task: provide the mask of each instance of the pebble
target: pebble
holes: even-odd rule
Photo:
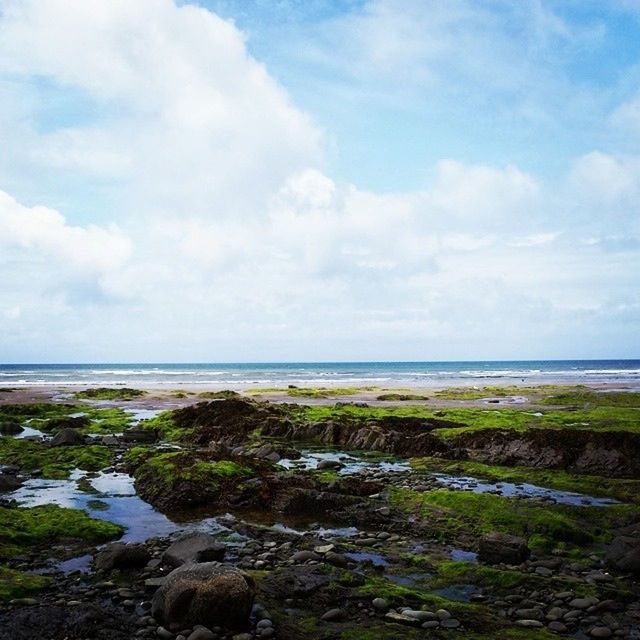
[[[461,623],[460,622],[460,621],[454,618],[450,618],[440,622],[440,626],[443,628],[448,629],[454,629],[459,627]]]
[[[175,636],[174,634],[165,628],[161,626],[159,626],[156,630],[156,635],[163,640],[174,640]]]
[[[444,609],[440,609],[435,612],[439,619],[442,620],[446,620],[450,618],[451,618],[451,613],[448,611]]]
[[[559,633],[565,633],[567,630],[567,626],[562,623],[558,621],[553,621],[548,624],[548,628],[552,631]]]
[[[384,612],[388,611],[389,607],[389,605],[387,601],[383,598],[375,598],[372,602],[372,606],[378,611]]]
[[[334,608],[324,613],[320,618],[324,621],[332,622],[341,620],[345,617],[345,613],[342,609]]]
[[[214,633],[209,629],[201,625],[197,625],[192,632],[188,637],[188,640],[214,640],[216,637]]]
[[[598,626],[593,628],[589,633],[590,636],[594,638],[607,638],[612,637],[613,633],[610,628],[602,626]]]
[[[544,625],[539,620],[525,619],[517,620],[516,623],[519,626],[527,628],[542,628]]]

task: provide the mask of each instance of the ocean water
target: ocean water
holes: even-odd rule
[[[640,387],[640,360],[565,360],[561,361],[504,361],[434,362],[237,363],[125,364],[18,364],[0,365],[0,387],[121,385],[155,387],[205,386],[219,388],[303,386],[346,386],[431,387],[465,385],[561,383],[571,384],[586,383],[611,383],[626,386]]]

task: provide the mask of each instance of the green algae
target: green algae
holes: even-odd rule
[[[51,447],[40,441],[0,437],[0,463],[15,465],[26,471],[40,470],[43,477],[53,479],[63,479],[69,477],[70,472],[75,468],[87,471],[98,471],[108,466],[112,460],[112,452],[106,447],[99,445],[88,445]]]
[[[406,393],[386,393],[378,396],[375,398],[379,401],[394,401],[398,402],[417,401],[424,401],[428,400],[428,397],[422,395]]]
[[[456,475],[469,475],[493,481],[503,481],[515,483],[528,483],[559,490],[581,493],[587,495],[613,498],[623,502],[640,503],[640,479],[619,479],[590,475],[572,474],[562,470],[542,469],[520,466],[512,467],[486,464],[472,461],[456,461],[430,457],[412,459],[410,463],[413,468],[420,471],[433,471]]]
[[[117,388],[98,387],[100,388],[89,388],[75,393],[74,397],[79,399],[102,400],[129,400],[146,395],[146,392],[142,390],[124,387]]]
[[[0,601],[5,601],[17,598],[27,597],[34,594],[51,585],[53,581],[50,577],[27,573],[16,570],[6,567],[0,566]]]
[[[596,510],[588,508],[563,505],[537,505],[529,501],[519,500],[486,493],[482,494],[441,489],[425,493],[405,489],[393,488],[390,493],[390,502],[410,512],[418,514],[433,527],[433,533],[447,543],[462,535],[477,539],[478,534],[499,531],[529,538],[530,546],[541,551],[550,551],[560,542],[583,545],[597,541],[605,541],[610,537],[615,521],[637,512],[636,508],[621,506],[601,507]]]
[[[136,477],[154,477],[166,485],[170,485],[177,482],[190,481],[209,483],[226,478],[247,476],[252,474],[252,468],[227,460],[221,460],[211,461],[195,458],[190,454],[183,452],[155,453],[152,448],[135,447],[126,455],[125,462],[135,468]]]
[[[92,519],[82,510],[66,508],[48,504],[29,508],[19,507],[0,507],[0,557],[8,557],[34,545],[70,539],[79,540],[90,543],[98,543],[119,537],[125,531],[122,527],[107,521]]]

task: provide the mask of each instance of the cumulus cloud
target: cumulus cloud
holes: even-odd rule
[[[545,349],[565,348],[576,326],[582,327],[576,353],[585,353],[595,329],[605,324],[613,337],[640,302],[631,273],[639,252],[615,239],[640,234],[634,215],[640,201],[640,159],[596,151],[580,156],[554,184],[512,163],[464,162],[450,157],[433,166],[433,179],[412,190],[384,193],[339,180],[324,168],[323,133],[247,49],[245,37],[235,25],[204,9],[167,0],[6,0],[0,20],[0,91],[12,100],[0,104],[0,132],[6,132],[4,150],[15,162],[0,165],[0,252],[0,330],[8,338],[0,347],[3,359],[186,360],[499,357],[544,355],[527,342],[532,331],[543,337]],[[461,1],[454,3],[453,27],[434,2],[435,20],[430,41],[403,49],[400,44],[414,29],[391,1],[369,3],[360,18],[367,26],[367,47],[377,46],[371,21],[386,15],[400,22],[396,36],[371,53],[384,69],[439,59],[450,50],[449,36],[469,20],[475,25],[484,13]],[[576,35],[551,16],[542,17],[541,27],[554,38],[571,39]],[[37,99],[43,92],[63,104],[62,115]],[[23,196],[36,177],[47,197]]]
[[[79,91],[78,102],[85,105],[85,113],[76,114],[79,121],[89,119],[89,124],[63,123],[49,131],[36,132],[40,111],[32,112],[31,130],[26,142],[32,143],[31,159],[40,166],[120,179],[127,188],[117,193],[131,199],[138,211],[207,214],[211,211],[250,215],[291,172],[319,161],[322,135],[307,115],[290,104],[286,94],[261,64],[247,53],[243,34],[231,23],[206,10],[190,5],[178,7],[170,0],[111,0],[6,0],[0,22],[0,72],[29,84],[34,76],[46,78],[50,84]]]
[[[100,274],[120,267],[130,258],[132,247],[129,238],[115,225],[111,225],[107,228],[91,225],[86,227],[70,226],[59,212],[43,206],[25,207],[19,203],[7,193],[0,191],[0,247],[5,254],[13,251],[22,259],[33,261],[51,260],[64,270],[69,269],[72,273],[91,274]]]

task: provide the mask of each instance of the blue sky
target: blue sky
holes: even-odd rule
[[[0,336],[0,361],[173,361],[638,357],[640,350],[640,6],[635,0],[449,0],[203,0],[196,2],[165,0],[0,0]]]

